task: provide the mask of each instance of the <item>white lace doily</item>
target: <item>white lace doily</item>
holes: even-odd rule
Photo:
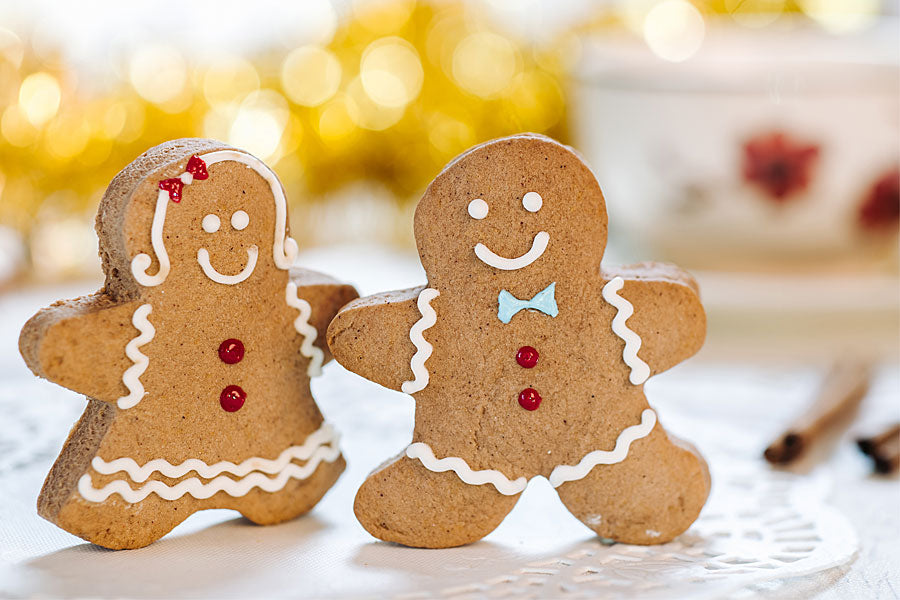
[[[658,546],[605,545],[565,510],[547,480],[533,480],[515,509],[494,533],[475,545],[447,550],[411,549],[375,541],[357,523],[351,510],[355,491],[372,468],[408,444],[412,427],[412,401],[400,394],[386,391],[332,364],[312,386],[328,419],[343,433],[342,446],[350,467],[312,514],[279,526],[257,527],[227,511],[198,512],[163,540],[137,551],[110,552],[85,543],[37,517],[34,504],[41,482],[84,404],[76,395],[33,378],[21,364],[9,338],[31,307],[0,302],[0,315],[7,308],[19,321],[0,318],[0,378],[0,415],[0,597],[70,596],[151,598],[178,595],[195,598],[258,597],[289,598],[546,598],[707,598],[776,591],[784,582],[846,564],[857,552],[857,537],[846,518],[827,504],[831,477],[824,468],[806,476],[772,470],[757,457],[775,423],[784,421],[776,390],[805,397],[815,379],[699,366],[685,366],[648,383],[648,395],[667,429],[696,443],[711,465],[713,495],[698,521],[676,541]]]

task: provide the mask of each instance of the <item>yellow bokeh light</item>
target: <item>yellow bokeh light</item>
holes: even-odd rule
[[[107,139],[114,139],[124,130],[128,117],[128,111],[124,104],[120,102],[116,102],[106,108],[99,123],[99,133]]]
[[[531,129],[545,130],[556,124],[562,116],[564,101],[562,92],[555,80],[545,73],[538,71],[530,71],[518,75],[512,83],[508,99],[510,110],[519,120],[523,124],[527,123]]]
[[[397,31],[407,23],[416,5],[416,0],[354,0],[353,5],[354,16],[363,27],[377,34],[385,34]]]
[[[438,113],[430,119],[428,130],[428,138],[430,143],[439,153],[440,158],[457,155],[475,142],[475,133],[468,123],[443,113]]]
[[[680,62],[688,59],[698,51],[704,39],[705,27],[703,17],[693,5],[685,0],[664,0],[654,6],[644,19],[643,30],[644,39],[652,52],[661,58],[673,62]]]
[[[30,123],[21,109],[18,105],[9,106],[4,112],[0,124],[0,132],[3,136],[11,145],[19,147],[24,147],[28,146],[34,142],[38,133],[37,129]]]
[[[0,57],[11,64],[14,68],[20,68],[24,57],[25,47],[20,38],[13,32],[6,28],[0,27]]]
[[[827,30],[840,34],[850,33],[861,30],[872,23],[878,15],[881,3],[877,0],[797,0],[803,11],[822,25]]]
[[[281,79],[285,92],[290,100],[304,106],[317,106],[325,102],[333,96],[339,88],[342,76],[342,69],[339,61],[331,52],[318,46],[308,45],[296,49],[287,56],[282,64]]]
[[[786,0],[725,0],[725,8],[736,22],[746,27],[759,28],[769,25],[778,19],[784,11]]]
[[[424,76],[422,66],[415,48],[409,42],[396,37],[390,37],[373,41],[363,53],[360,64],[360,79],[366,94],[377,104],[387,107],[403,107],[417,97],[421,89]]]
[[[340,94],[331,100],[321,108],[318,121],[318,132],[321,139],[325,142],[330,144],[345,140],[353,135],[357,130],[357,124],[359,120],[359,112],[354,101],[345,94]]]
[[[113,143],[110,139],[95,138],[90,141],[85,150],[78,154],[78,161],[82,164],[89,167],[94,167],[101,166],[110,156],[113,147]]]
[[[260,85],[259,75],[253,65],[246,60],[236,57],[224,57],[217,60],[206,68],[202,81],[204,98],[211,105],[215,105],[235,101],[259,89]]]
[[[356,77],[348,86],[347,91],[357,108],[356,118],[358,126],[375,131],[382,131],[397,123],[402,117],[404,113],[404,107],[393,107],[375,103],[364,90],[360,77]]]
[[[57,159],[66,160],[73,158],[83,151],[90,138],[90,130],[82,116],[75,114],[63,115],[51,122],[47,128],[45,141],[49,154]]]
[[[187,69],[184,59],[178,51],[168,46],[157,46],[142,47],[132,58],[129,68],[129,77],[132,85],[140,96],[148,101],[158,104],[163,104],[177,100],[182,94],[188,79]]]
[[[439,65],[445,73],[452,74],[453,62],[453,54],[456,47],[459,43],[469,32],[465,15],[456,10],[447,10],[436,15],[429,27],[426,39],[424,51],[427,59],[432,65]]]
[[[203,124],[202,128],[203,136],[211,139],[224,140],[228,138],[229,130],[237,114],[240,105],[235,103],[227,105],[218,105],[206,113],[203,119]]]
[[[620,14],[627,28],[635,33],[642,34],[645,19],[650,10],[657,4],[659,0],[624,0],[620,9]]]
[[[61,90],[57,78],[47,73],[40,72],[29,75],[22,83],[19,90],[19,104],[25,116],[32,125],[38,126],[46,122],[54,116],[59,109],[61,98]]]
[[[467,91],[483,98],[492,98],[502,93],[517,73],[519,61],[518,51],[508,39],[497,34],[488,32],[478,32],[465,37],[457,46],[453,54],[452,67],[452,74],[457,83]]]
[[[272,90],[261,90],[252,93],[242,102],[229,128],[228,135],[228,142],[253,154],[265,161],[276,161],[283,133],[289,114],[287,103],[281,95]]]
[[[146,117],[146,113],[144,107],[141,103],[132,100],[120,103],[125,109],[127,116],[121,131],[116,138],[118,142],[129,143],[137,139],[145,131]]]

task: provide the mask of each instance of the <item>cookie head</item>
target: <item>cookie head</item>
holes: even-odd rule
[[[488,142],[457,158],[433,182],[418,205],[415,222],[418,248],[430,282],[453,279],[458,285],[461,272],[466,271],[462,278],[477,283],[489,278],[508,277],[542,280],[549,269],[564,276],[598,272],[606,244],[607,223],[604,199],[593,173],[571,149],[543,136],[524,135]]]
[[[126,241],[131,259],[128,269],[138,285],[154,288],[168,281],[191,281],[200,284],[239,285],[289,267],[296,255],[297,245],[287,236],[287,206],[280,183],[268,167],[250,155],[236,150],[222,150],[192,156],[183,164],[171,165],[149,177],[132,200],[126,221]]]

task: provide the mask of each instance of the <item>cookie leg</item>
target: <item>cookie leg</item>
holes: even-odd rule
[[[310,477],[302,480],[293,479],[288,481],[284,488],[276,492],[266,492],[258,489],[252,490],[246,496],[229,500],[228,507],[237,509],[245,518],[259,525],[270,525],[293,519],[310,511],[334,484],[347,465],[342,456],[332,462],[321,462]]]
[[[419,461],[401,456],[372,473],[363,484],[356,497],[354,508],[356,516],[365,529],[376,538],[413,547],[434,548],[447,548],[467,544],[481,539],[497,527],[517,502],[519,495],[502,495],[491,485],[470,485],[462,482],[454,472],[433,472],[423,467]]]
[[[128,503],[115,496],[103,502],[96,503],[87,501],[74,494],[61,508],[57,514],[51,515],[42,513],[43,516],[63,529],[89,542],[110,549],[132,549],[144,547],[164,536],[193,512],[189,501],[161,501],[155,495],[135,504]]]
[[[601,537],[625,543],[648,545],[668,542],[683,532],[695,521],[707,498],[710,486],[709,472],[705,462],[692,446],[667,434],[661,425],[657,424],[650,435],[633,443],[627,457],[623,462],[612,465],[598,465],[583,479],[564,483],[556,489],[561,499],[570,512]]]

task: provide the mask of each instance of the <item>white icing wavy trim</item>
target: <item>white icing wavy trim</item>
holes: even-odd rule
[[[540,258],[547,248],[550,238],[549,233],[542,231],[536,234],[533,240],[532,246],[529,251],[519,257],[509,258],[499,256],[482,243],[478,243],[474,248],[474,252],[479,259],[486,264],[495,268],[503,270],[517,270],[528,266]]]
[[[306,300],[299,298],[297,285],[293,282],[288,282],[286,289],[286,303],[299,311],[299,315],[294,321],[294,328],[304,338],[299,352],[309,359],[308,376],[313,377],[321,374],[324,357],[324,352],[314,345],[318,333],[315,327],[308,323],[311,316],[311,306]]]
[[[243,270],[239,273],[235,275],[225,275],[220,273],[211,265],[209,253],[206,248],[198,248],[197,259],[205,275],[210,279],[218,283],[229,285],[234,285],[245,281],[253,272],[257,263],[258,249],[257,245],[252,245],[247,250],[247,262]]]
[[[603,298],[617,309],[617,313],[612,322],[612,331],[626,343],[623,353],[623,360],[631,370],[629,378],[632,384],[637,385],[644,383],[650,377],[650,367],[638,355],[642,342],[641,338],[632,330],[626,324],[627,319],[631,317],[634,311],[633,306],[630,302],[617,293],[624,287],[624,280],[620,277],[615,277],[604,286],[602,292]]]
[[[417,307],[422,317],[412,326],[409,336],[416,348],[416,352],[409,363],[415,379],[401,383],[401,391],[405,393],[410,394],[423,390],[429,384],[429,372],[425,367],[425,363],[434,351],[432,345],[424,339],[423,332],[434,325],[437,317],[435,310],[430,306],[431,301],[439,295],[438,290],[431,288],[424,288],[417,298]]]
[[[210,465],[197,459],[190,459],[176,466],[163,459],[153,459],[141,467],[132,458],[122,458],[107,462],[96,456],[92,461],[92,466],[98,473],[109,474],[124,471],[133,482],[144,482],[154,471],[168,477],[180,477],[192,471],[197,472],[200,477],[192,477],[172,486],[157,480],[153,480],[138,488],[132,488],[126,480],[114,481],[98,489],[93,487],[91,475],[86,473],[79,479],[78,490],[82,497],[91,502],[103,502],[112,495],[119,494],[126,502],[137,503],[154,493],[166,500],[175,500],[187,494],[199,499],[206,499],[221,491],[233,497],[243,496],[256,487],[267,492],[274,492],[283,488],[290,479],[305,479],[312,475],[322,462],[334,462],[341,455],[337,444],[338,436],[329,424],[324,426],[309,436],[303,445],[290,447],[273,460],[254,457],[237,464],[224,461]],[[308,460],[304,465],[296,465],[292,460]],[[226,473],[237,475],[238,479],[230,478]],[[205,483],[200,480],[213,478],[210,482]],[[272,473],[277,477],[267,477]]]
[[[521,493],[527,485],[527,480],[524,476],[512,481],[496,469],[474,470],[460,457],[450,457],[437,459],[429,445],[421,441],[410,445],[406,451],[406,456],[413,459],[418,459],[424,467],[433,472],[453,471],[465,483],[471,485],[492,484],[502,495],[515,495]],[[583,479],[596,465],[607,465],[619,463],[626,459],[632,442],[647,436],[656,424],[656,416],[654,410],[646,409],[642,413],[642,419],[640,424],[628,427],[619,434],[613,451],[598,450],[585,455],[577,465],[559,465],[554,468],[549,477],[549,482],[556,488],[566,482]]]
[[[642,412],[640,424],[631,426],[622,431],[617,438],[613,451],[605,451],[597,450],[585,455],[577,465],[558,465],[551,473],[549,480],[553,487],[558,487],[565,482],[579,480],[585,477],[595,466],[615,464],[624,461],[628,454],[632,442],[645,437],[651,432],[656,423],[656,413],[650,409],[646,409]]]
[[[245,153],[231,150],[222,150],[199,156],[208,167],[219,162],[232,161],[241,163],[257,172],[269,185],[274,198],[276,211],[273,256],[275,264],[279,269],[288,270],[295,261],[299,250],[296,242],[291,238],[286,236],[287,218],[287,205],[283,190],[277,177],[271,169],[258,159]],[[159,271],[151,276],[146,273],[152,262],[151,257],[144,253],[136,254],[131,263],[131,271],[137,282],[148,287],[157,286],[164,282],[168,275],[171,267],[163,238],[163,229],[170,196],[168,191],[159,189],[151,229],[151,244],[159,262]],[[190,173],[184,172],[179,177],[185,185],[190,185],[195,181]]]
[[[420,441],[410,445],[406,450],[406,455],[410,458],[419,460],[426,469],[435,472],[453,471],[465,483],[471,485],[492,484],[502,495],[515,495],[521,493],[527,485],[528,480],[524,477],[520,477],[512,481],[499,471],[490,469],[486,470],[472,470],[462,458],[456,457],[449,457],[437,459],[429,445]]]
[[[132,323],[140,334],[128,342],[125,348],[126,355],[134,364],[125,371],[122,378],[124,384],[129,391],[129,395],[118,398],[117,405],[120,409],[127,409],[137,405],[146,393],[142,384],[140,378],[146,370],[149,364],[149,358],[137,349],[152,340],[155,335],[155,328],[149,321],[147,317],[152,311],[152,305],[144,304],[137,308],[133,314]]]

